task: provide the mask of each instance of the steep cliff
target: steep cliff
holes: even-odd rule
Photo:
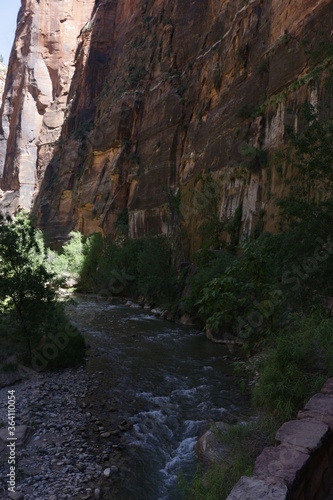
[[[5,82],[7,71],[7,66],[0,62],[0,102],[1,102],[3,91],[4,93]]]
[[[63,237],[73,228],[89,233],[95,231],[112,232],[119,213],[125,207],[129,209],[130,235],[134,237],[153,231],[164,234],[170,231],[171,220],[167,192],[179,189],[183,208],[182,212],[192,250],[201,242],[197,225],[205,206],[199,200],[203,173],[210,172],[219,191],[221,215],[234,216],[237,207],[242,206],[242,231],[248,233],[258,226],[273,229],[274,197],[284,189],[283,177],[274,166],[273,151],[282,144],[286,126],[299,127],[301,104],[307,100],[315,105],[322,104],[324,113],[330,100],[327,79],[332,60],[333,0],[266,0],[195,0],[191,1],[141,0],[51,1],[46,13],[36,0],[23,3],[6,85],[2,116],[3,125],[1,186],[4,206],[30,205],[33,199],[38,223],[55,238]]]
[[[45,168],[52,154],[53,145],[59,138],[67,105],[67,97],[75,69],[74,65],[77,46],[77,38],[82,28],[90,18],[94,4],[94,0],[69,0],[42,2],[38,0],[23,0],[19,14],[15,39],[10,58],[1,111],[0,146],[1,206],[14,211],[18,205],[30,210],[33,196],[38,189]]]

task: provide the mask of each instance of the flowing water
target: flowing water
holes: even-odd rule
[[[111,493],[111,497],[118,500],[154,500],[165,499],[174,500],[182,498],[182,494],[177,488],[177,478],[180,472],[188,479],[192,477],[197,465],[197,458],[193,447],[199,437],[213,421],[226,421],[247,414],[248,399],[241,392],[232,374],[231,354],[226,346],[213,344],[205,338],[204,334],[196,330],[158,319],[149,312],[122,305],[115,305],[100,299],[80,298],[76,309],[72,313],[72,318],[84,334],[94,353],[89,359],[87,369],[94,373],[103,372],[102,380],[104,407],[109,401],[112,407],[105,411],[103,422],[107,421],[108,415],[117,416],[118,420],[127,420],[133,427],[124,434],[128,466],[125,478],[116,485]]]

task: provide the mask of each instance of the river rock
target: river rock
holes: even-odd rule
[[[157,307],[155,307],[155,308],[151,310],[152,314],[154,314],[156,316],[162,316],[162,313],[163,311]]]
[[[217,332],[210,328],[206,328],[206,338],[215,343],[226,344],[232,344],[230,345],[237,344],[241,344],[242,342],[236,336],[232,334],[227,331],[223,331]]]
[[[109,432],[103,432],[101,435],[101,437],[106,439],[110,437],[111,435],[111,433]]]
[[[125,305],[132,308],[137,308],[137,309],[141,308],[140,304],[138,304],[132,301],[128,300]]]
[[[109,467],[107,468],[103,471],[103,475],[107,478],[109,478],[111,473],[111,469]]]
[[[180,318],[180,323],[184,325],[190,326],[194,326],[195,324],[194,320],[193,319],[188,313],[184,313]]]
[[[21,447],[28,442],[32,435],[32,429],[30,428],[26,425],[20,425],[15,427],[16,446],[17,448]],[[0,430],[0,443],[7,443],[8,433],[8,432],[7,428],[5,428]]]
[[[213,426],[200,437],[196,444],[194,448],[197,454],[200,461],[206,465],[208,465],[214,462],[220,462],[223,460],[225,460],[228,455],[228,448],[220,442],[218,437],[219,433],[224,431],[230,427],[229,425],[223,422],[215,422]]]
[[[24,494],[20,492],[16,491],[18,492],[8,492],[8,498],[12,500],[23,500],[24,498]]]

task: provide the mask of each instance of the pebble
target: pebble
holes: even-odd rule
[[[118,433],[106,432],[99,419],[86,410],[93,407],[92,403],[81,403],[91,388],[91,380],[95,377],[87,374],[84,367],[56,373],[39,373],[31,375],[29,379],[15,385],[16,407],[16,417],[17,425],[26,425],[32,429],[32,437],[22,450],[17,449],[17,464],[21,472],[20,476],[16,478],[16,496],[8,496],[13,500],[51,500],[64,499],[82,500],[86,498],[101,499],[103,482],[119,469],[115,465],[104,468],[111,449],[117,445]],[[6,420],[6,405],[0,405],[0,424]],[[0,455],[0,470],[6,470],[7,457]],[[0,402],[7,398],[8,387],[0,389]],[[95,426],[100,426],[97,434],[91,432]]]
[[[108,478],[109,476],[110,478],[111,470],[110,468],[106,468],[103,472],[103,475]]]
[[[109,438],[111,435],[111,433],[110,432],[105,432],[101,434],[101,437],[107,439],[105,438]]]

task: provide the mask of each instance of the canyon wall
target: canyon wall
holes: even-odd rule
[[[286,126],[301,127],[301,105],[307,101],[321,108],[324,115],[331,100],[327,79],[332,63],[333,0],[195,0],[188,2],[181,0],[89,0],[49,0],[47,9],[36,0],[23,1],[5,89],[0,137],[2,207],[13,210],[19,205],[33,209],[38,225],[47,231],[53,239],[64,239],[73,228],[86,233],[97,232],[112,233],[120,213],[126,208],[129,214],[129,235],[135,238],[151,232],[169,234],[174,224],[173,207],[180,198],[189,251],[198,248],[202,237],[198,227],[209,207],[208,194],[202,196],[204,179],[211,177],[217,193],[220,215],[234,218],[237,208],[242,210],[239,231],[245,235],[256,229],[274,230],[274,198],[283,192],[287,173],[277,169],[274,151],[283,144]]]
[[[0,138],[0,173],[1,181],[0,201],[2,208],[14,211],[18,206],[30,210],[34,196],[38,190],[55,143],[59,140],[67,106],[67,98],[75,69],[75,58],[80,31],[90,19],[94,4],[94,0],[52,0],[40,2],[39,0],[23,0],[19,13],[15,39],[10,58],[1,111]]]

